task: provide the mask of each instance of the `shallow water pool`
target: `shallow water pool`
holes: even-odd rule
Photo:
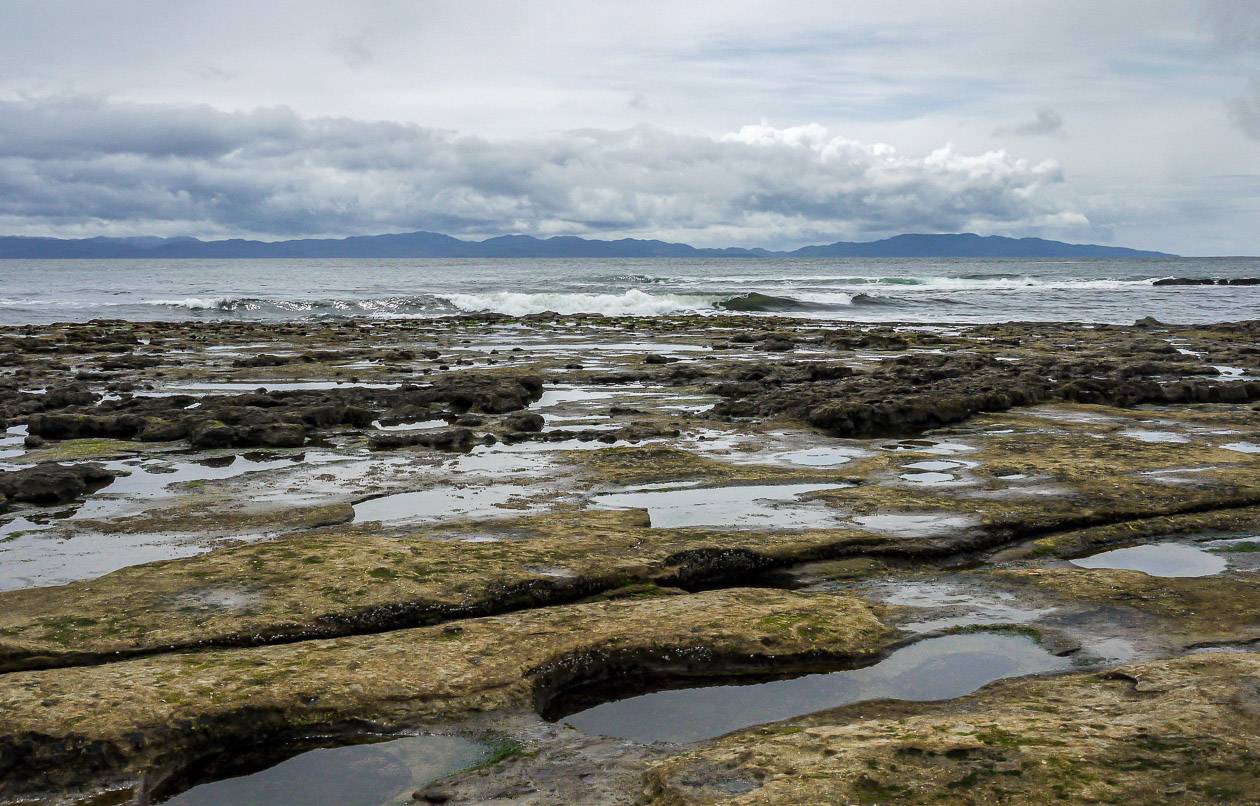
[[[463,487],[441,486],[432,489],[391,494],[373,498],[354,504],[353,523],[380,522],[386,523],[427,522],[440,520],[503,516],[523,513],[522,509],[506,510],[500,507],[525,491],[521,488],[508,486],[478,486]]]
[[[599,495],[594,498],[593,505],[601,509],[647,509],[652,528],[672,528],[710,526],[721,526],[737,528],[827,528],[841,525],[844,521],[843,515],[819,501],[802,500],[801,496],[809,493],[842,488],[851,485],[836,483],[774,485],[742,485],[719,487],[687,487],[665,490],[641,490]]]
[[[560,719],[584,732],[643,741],[692,742],[717,736],[745,727],[781,720],[865,700],[889,698],[916,701],[941,700],[965,695],[996,679],[1066,669],[1070,661],[1054,655],[1024,636],[994,633],[977,633],[924,640],[896,651],[882,661],[866,668],[746,685],[724,685],[661,691],[608,702]]]
[[[1192,577],[1209,576],[1221,573],[1227,566],[1226,559],[1197,547],[1178,543],[1165,542],[1112,550],[1070,561],[1075,565],[1091,569],[1112,569],[1135,570],[1157,577]]]
[[[231,804],[258,806],[387,806],[412,803],[414,791],[433,781],[477,764],[489,755],[488,747],[463,738],[450,736],[413,736],[381,742],[310,750],[258,771],[201,784],[161,802],[173,806],[224,806]]]

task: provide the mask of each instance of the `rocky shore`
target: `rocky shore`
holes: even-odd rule
[[[380,803],[517,803],[1260,802],[1260,321],[1221,324],[877,326],[729,314],[647,318],[547,314],[383,321],[88,323],[0,329],[0,684],[0,803],[179,803],[217,780],[266,770],[306,750],[401,736],[459,736],[486,748],[481,764],[404,777]],[[701,707],[719,682],[762,707]],[[602,708],[619,702],[626,733],[592,728]],[[680,740],[667,721],[688,715],[712,734]]]

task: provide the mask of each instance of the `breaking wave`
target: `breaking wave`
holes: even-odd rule
[[[275,299],[255,297],[221,297],[211,298],[191,297],[175,299],[152,299],[141,301],[145,305],[184,309],[196,312],[202,311],[226,313],[281,314],[305,314],[313,316],[361,316],[403,314],[427,314],[432,315],[456,312],[443,298],[432,295],[401,295],[388,297],[357,299]]]
[[[644,318],[673,315],[788,316],[861,322],[954,323],[1024,320],[1128,323],[1148,315],[1170,322],[1229,321],[1255,318],[1260,299],[1260,259],[1212,259],[1158,262],[1108,261],[824,260],[704,261],[511,261],[454,265],[425,263],[345,264],[251,268],[248,262],[173,263],[155,274],[150,266],[112,266],[106,276],[90,262],[6,271],[0,290],[0,324],[14,324],[111,319],[139,321],[206,320],[287,321],[423,319],[473,313],[513,315],[593,313]]]
[[[884,277],[823,275],[795,276],[775,272],[759,277],[666,277],[648,274],[618,274],[614,280],[590,278],[577,286],[558,283],[556,290],[493,290],[467,289],[355,296],[284,295],[178,296],[102,301],[42,299],[16,294],[0,298],[0,312],[32,305],[51,310],[61,306],[97,309],[100,315],[151,318],[156,308],[169,311],[158,317],[280,320],[342,318],[406,319],[480,313],[520,316],[545,313],[648,317],[674,315],[732,313],[793,315],[891,321],[901,317],[916,321],[988,315],[989,309],[1001,309],[1008,318],[1042,306],[1074,306],[1086,298],[1094,305],[1122,311],[1132,294],[1165,286],[1260,286],[1260,279],[1189,276],[1128,278],[1032,276],[1008,272]],[[612,283],[611,291],[600,285]]]
[[[257,316],[362,317],[395,318],[438,316],[462,313],[498,313],[517,316],[550,312],[561,314],[596,313],[615,316],[654,316],[722,311],[756,313],[801,313],[830,311],[856,306],[905,304],[896,298],[867,293],[822,292],[788,296],[749,292],[737,295],[704,293],[649,293],[635,288],[619,293],[581,293],[571,292],[535,293],[515,292],[427,294],[358,299],[272,299],[256,297],[196,297],[143,300],[142,305],[184,309],[193,313]]]
[[[527,293],[501,292],[493,294],[454,294],[445,298],[455,307],[463,311],[476,312],[485,311],[518,315],[547,312],[566,314],[583,313],[600,313],[608,315],[649,316],[720,311],[757,313],[803,313],[836,310],[852,306],[878,304],[900,305],[899,300],[861,293],[855,294],[833,293],[780,296],[751,292],[733,296],[701,293],[677,294],[651,294],[634,288],[619,294],[571,293]]]
[[[704,311],[713,307],[718,300],[713,295],[695,294],[651,294],[634,288],[621,293],[544,293],[500,292],[481,294],[449,294],[444,299],[458,310],[468,312],[490,312],[517,315],[551,312],[563,314],[596,313],[611,315],[652,316]]]
[[[191,310],[235,310],[240,305],[244,305],[248,300],[239,300],[232,298],[205,298],[190,297],[179,299],[159,299],[143,300],[141,304],[164,307],[183,308]]]

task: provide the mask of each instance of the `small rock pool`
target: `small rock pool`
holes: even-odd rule
[[[492,752],[487,746],[461,737],[440,735],[418,735],[371,743],[312,749],[255,772],[233,767],[233,759],[216,759],[219,763],[203,777],[218,779],[196,785],[168,799],[155,801],[170,806],[225,806],[229,804],[265,806],[394,806],[413,802],[413,792],[434,781],[483,762]],[[249,767],[248,761],[240,760],[242,766]]]
[[[597,509],[647,509],[652,528],[717,527],[760,529],[778,528],[787,529],[824,528],[836,527],[845,522],[842,514],[822,503],[801,497],[812,493],[852,486],[840,483],[814,483],[810,484],[740,485],[717,487],[685,487],[664,490],[646,489],[595,496],[592,503]]]
[[[1171,542],[1162,542],[1107,551],[1090,556],[1071,560],[1072,564],[1089,569],[1109,569],[1134,570],[1158,577],[1196,577],[1216,575],[1224,571],[1228,565],[1225,558],[1195,546]]]
[[[897,650],[879,663],[863,668],[743,685],[720,685],[659,691],[610,701],[557,719],[587,733],[642,741],[693,742],[754,725],[773,722],[860,701],[889,698],[916,701],[942,700],[964,695],[998,679],[1066,669],[1071,661],[1052,654],[1028,637],[1006,633],[984,632],[926,639]]]

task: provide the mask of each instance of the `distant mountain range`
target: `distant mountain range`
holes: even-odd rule
[[[421,232],[348,237],[341,239],[305,239],[270,242],[237,239],[205,241],[190,237],[164,238],[157,237],[64,239],[0,235],[0,259],[147,259],[332,258],[535,258],[732,257],[887,257],[1130,258],[1177,257],[1166,253],[1088,244],[1074,244],[1037,238],[1012,238],[971,234],[906,234],[870,242],[838,242],[783,252],[741,248],[701,248],[655,240],[626,239],[607,241],[565,236],[542,239],[521,235],[507,235],[480,241],[468,241],[437,233]]]

